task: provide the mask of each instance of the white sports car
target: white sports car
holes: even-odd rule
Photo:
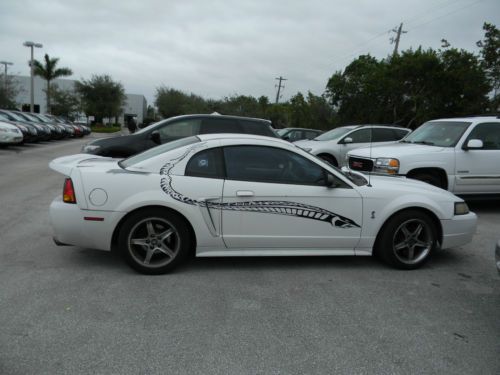
[[[398,177],[373,176],[369,179],[356,171],[348,174],[288,142],[266,137],[235,134],[214,134],[189,137],[159,146],[124,160],[80,154],[58,158],[50,163],[51,168],[67,176],[62,195],[51,202],[50,213],[56,243],[107,250],[117,248],[132,267],[140,272],[151,274],[164,273],[180,263],[193,249],[198,257],[233,256],[378,255],[388,263],[398,268],[413,269],[422,265],[437,247],[447,248],[469,243],[475,231],[476,217],[461,199],[446,191],[422,182]]]

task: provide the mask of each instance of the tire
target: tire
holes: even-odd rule
[[[321,154],[317,156],[321,157],[320,158],[326,161],[332,165],[336,167],[338,167],[338,163],[336,159],[336,158],[328,154]]]
[[[160,208],[152,208],[139,211],[128,217],[119,230],[118,245],[121,253],[127,263],[138,272],[151,275],[158,274],[163,274],[173,269],[186,259],[192,246],[192,240],[187,226],[182,218],[176,214]]]
[[[446,189],[440,177],[434,174],[430,173],[421,172],[411,176],[410,178],[425,182],[440,188],[445,189]]]
[[[437,231],[434,223],[430,216],[421,211],[413,210],[409,210],[398,213],[394,216],[382,227],[375,251],[380,258],[388,264],[399,269],[416,269],[423,265],[432,255],[438,244]]]

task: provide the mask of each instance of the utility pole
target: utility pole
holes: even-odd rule
[[[4,66],[4,86],[6,91],[7,89],[7,70],[8,65],[13,65],[13,63],[11,62],[4,61],[0,61],[0,64],[3,64]]]
[[[275,103],[278,104],[280,96],[280,90],[286,86],[282,85],[282,81],[286,81],[288,79],[286,79],[281,76],[278,78],[274,78],[277,80],[279,80],[279,84],[274,87],[276,87],[278,88],[277,95],[276,94],[276,99]]]
[[[394,43],[395,43],[395,45],[393,53],[393,58],[397,55],[400,41],[401,34],[407,33],[407,31],[403,31],[402,29],[403,27],[403,23],[401,23],[398,28],[395,28],[390,31],[396,33],[396,37],[391,37],[390,40],[391,44]]]

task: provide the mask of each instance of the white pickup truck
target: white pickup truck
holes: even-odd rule
[[[425,123],[402,140],[389,146],[371,147],[356,149],[349,152],[346,157],[349,168],[353,170],[403,176],[420,180],[461,195],[488,195],[495,196],[500,194],[500,118],[493,116],[484,116],[433,120]]]

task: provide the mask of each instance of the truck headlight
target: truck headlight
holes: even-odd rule
[[[374,167],[373,171],[378,172],[390,174],[397,174],[399,171],[400,164],[398,159],[390,158],[377,158],[375,161]]]
[[[469,209],[467,204],[464,202],[455,202],[454,211],[454,215],[464,215],[469,213]]]

